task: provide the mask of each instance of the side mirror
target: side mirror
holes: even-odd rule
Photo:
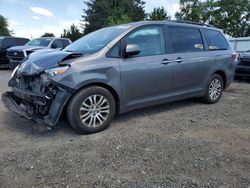
[[[131,56],[138,55],[141,51],[139,46],[136,44],[127,44],[125,50],[125,56],[128,56],[126,57]]]

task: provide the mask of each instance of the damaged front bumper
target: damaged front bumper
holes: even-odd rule
[[[22,77],[18,78],[14,77],[9,81],[9,86],[13,88],[11,92],[5,92],[2,96],[2,100],[4,104],[9,110],[14,112],[21,116],[30,120],[40,123],[45,123],[48,127],[53,128],[57,123],[63,110],[63,109],[71,95],[74,91],[71,89],[61,85],[49,79],[48,78],[44,79],[44,74],[40,74],[32,77]]]

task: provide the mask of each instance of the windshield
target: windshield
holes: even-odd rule
[[[98,51],[101,49],[127,29],[130,26],[126,25],[122,25],[120,26],[110,27],[101,29],[91,33],[81,38],[74,42],[66,48],[65,47],[64,51],[77,52],[88,54],[89,53],[90,54]]]
[[[52,40],[53,39],[45,38],[37,38],[39,39],[34,39],[25,44],[27,46],[44,46],[44,47],[49,45],[49,44]]]

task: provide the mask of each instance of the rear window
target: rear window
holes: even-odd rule
[[[172,47],[173,53],[177,53],[194,52],[199,52],[204,50],[204,47],[200,31],[198,29],[186,28],[175,27],[171,27],[170,26],[169,31],[170,38],[172,42]]]
[[[225,38],[222,34],[221,32],[213,30],[209,30],[207,29],[203,31],[205,32],[204,33],[206,40],[207,41],[209,50],[227,50],[228,48],[229,47],[227,42]]]

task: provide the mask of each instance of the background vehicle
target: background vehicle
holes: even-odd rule
[[[25,117],[39,122],[43,122],[52,127],[56,124],[63,109],[66,108],[68,120],[72,127],[81,133],[92,133],[104,130],[110,123],[116,113],[124,113],[139,108],[192,97],[201,97],[204,102],[211,104],[218,102],[224,89],[228,87],[233,80],[234,72],[234,57],[232,49],[220,30],[206,25],[200,24],[175,21],[153,21],[151,22],[139,22],[111,27],[101,29],[89,34],[74,42],[62,51],[57,51],[39,56],[32,56],[15,69],[12,79],[8,82],[13,92],[6,92],[3,96],[3,102],[7,108]]]
[[[7,55],[9,59],[10,63],[10,68],[13,69],[21,62],[30,54],[36,51],[44,49],[53,49],[60,50],[64,48],[70,44],[71,43],[70,39],[64,38],[44,37],[40,38],[37,38],[30,41],[23,46],[16,46],[8,49]]]
[[[243,38],[238,38],[230,39],[230,43],[233,48],[238,54],[238,60],[236,65],[235,76],[238,77],[250,77],[250,37],[241,37]]]
[[[26,44],[29,40],[30,39],[16,37],[6,36],[0,36],[0,68],[5,67],[9,67],[9,61],[7,57],[7,49],[13,46],[22,45]]]

